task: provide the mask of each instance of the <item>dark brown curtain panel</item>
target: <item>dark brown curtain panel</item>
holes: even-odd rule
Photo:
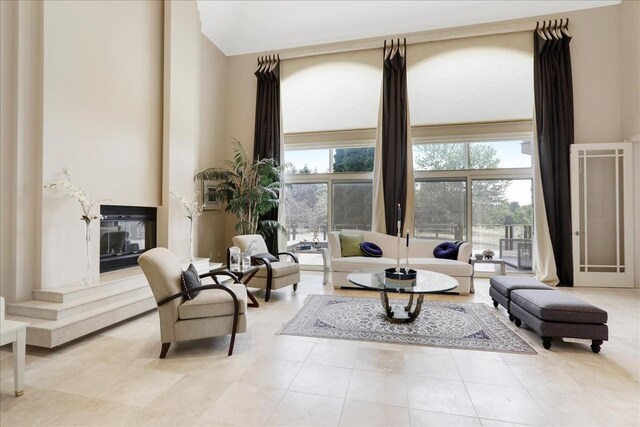
[[[574,140],[573,98],[570,47],[571,38],[566,27],[561,21],[560,26],[545,22],[542,27],[534,32],[534,84],[535,110],[541,178],[547,218],[557,271],[560,286],[573,286],[573,269],[570,184],[570,147]]]
[[[279,57],[261,57],[258,61],[258,68],[255,73],[257,80],[257,87],[253,158],[257,160],[263,158],[275,158],[280,164],[281,158],[280,140],[281,136],[280,121],[280,64]],[[272,233],[265,238],[269,251],[273,254],[278,254],[278,233]],[[272,211],[260,218],[262,220],[278,220],[278,208],[274,208]]]
[[[388,47],[385,42],[383,69],[383,99],[381,131],[382,143],[382,182],[383,190],[386,233],[392,235],[397,234],[397,208],[400,203],[402,207],[401,220],[403,228],[407,208],[405,204],[407,193],[407,157],[408,153],[407,142],[408,107],[406,67],[406,42],[402,46],[399,41],[395,46]]]

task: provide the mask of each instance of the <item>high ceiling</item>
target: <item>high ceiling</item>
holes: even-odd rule
[[[522,18],[619,4],[621,0],[571,0],[543,1],[539,0],[483,1],[220,1],[198,0],[203,33],[227,56],[278,50],[336,42],[387,36]]]

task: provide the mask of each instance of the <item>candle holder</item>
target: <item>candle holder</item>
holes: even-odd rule
[[[397,272],[395,268],[386,268],[385,271],[385,278],[389,279],[402,280],[415,280],[417,277],[417,271],[413,269],[405,268],[401,268]]]
[[[385,271],[385,286],[389,287],[402,288],[407,288],[415,286],[417,277],[417,271],[413,269],[402,268],[398,271],[394,268],[386,268]]]

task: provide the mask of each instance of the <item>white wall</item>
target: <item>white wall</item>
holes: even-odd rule
[[[44,2],[43,151],[42,173],[44,183],[60,179],[63,166],[69,168],[75,181],[90,195],[98,199],[108,198],[112,204],[144,206],[157,206],[160,200],[161,178],[162,22],[162,4],[154,2],[119,2],[96,1],[92,2]],[[82,276],[84,255],[83,226],[79,204],[63,192],[45,190],[43,195],[42,276],[40,287],[47,288],[76,284]],[[99,222],[92,225],[93,273],[98,278]],[[93,212],[99,215],[99,205]]]
[[[621,67],[622,71],[622,135],[627,138],[635,136],[640,137],[640,1],[624,0],[621,5],[620,12]]]
[[[253,154],[255,110],[257,83],[254,73],[257,67],[257,55],[252,54],[228,57],[227,66],[227,109],[225,154],[227,159],[231,159],[233,154],[231,142],[233,138],[240,140],[251,158]],[[225,235],[224,239],[226,248],[231,246],[232,237],[238,233],[233,229],[238,220],[235,216],[225,213]]]
[[[17,45],[18,38],[17,33],[18,28],[15,24],[18,20],[18,4],[13,2],[0,2],[0,91],[1,95],[0,100],[0,181],[2,185],[0,195],[0,293],[9,299],[14,298],[15,289],[12,285],[15,281],[15,235],[13,223],[15,216],[14,210],[15,202],[14,170],[15,160],[15,144],[10,142],[16,140],[16,113],[15,108],[17,104]]]
[[[200,116],[200,140],[197,170],[201,171],[210,167],[222,167],[227,157],[226,148],[229,142],[226,134],[227,66],[227,59],[222,52],[201,33]],[[222,262],[226,256],[225,225],[225,213],[221,210],[212,210],[203,212],[199,220],[197,231],[198,237],[197,255],[201,257],[208,257],[214,261]]]
[[[581,11],[565,14],[570,20],[569,28],[572,36],[571,49],[573,80],[575,129],[575,143],[621,142],[622,138],[621,119],[622,98],[621,71],[620,6],[612,6]]]
[[[200,130],[200,34],[199,16],[195,2],[172,1],[165,3],[165,44],[164,127],[163,192],[162,205],[159,211],[159,245],[168,247],[179,259],[189,259],[189,221],[186,217],[186,209],[174,198],[169,196],[169,191],[180,193],[191,201],[197,188],[192,178],[197,171]]]
[[[635,258],[636,287],[640,287],[640,249],[637,242],[640,242],[640,2],[629,0],[622,1],[620,10],[621,18],[620,35],[621,33],[622,77],[622,136],[626,139],[633,142],[634,153],[635,210],[635,233],[636,251]]]
[[[2,36],[1,67],[2,102],[1,189],[1,293],[9,301],[31,299],[31,289],[79,285],[83,270],[83,227],[77,202],[60,191],[43,190],[43,184],[60,178],[63,166],[69,167],[76,182],[95,198],[111,198],[110,204],[159,207],[158,240],[183,259],[188,256],[188,222],[180,205],[168,197],[169,189],[188,195],[198,189],[192,179],[195,172],[226,157],[224,138],[226,58],[201,35],[199,17],[195,1],[143,2],[78,1],[74,2],[3,2],[0,12]],[[195,256],[222,252],[221,232],[209,229]],[[92,244],[94,276],[98,277],[99,224],[93,224]],[[219,212],[205,214],[213,225],[219,224]]]
[[[1,36],[0,75],[2,97],[0,159],[1,176],[0,197],[0,292],[7,297],[8,301],[30,297],[30,290],[40,279],[41,208],[42,154],[42,35],[43,6],[41,2],[1,2],[0,16]]]

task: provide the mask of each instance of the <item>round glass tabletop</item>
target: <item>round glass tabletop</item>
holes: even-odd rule
[[[376,268],[374,269],[366,269],[354,271],[348,275],[348,280],[355,285],[365,288],[388,292],[419,294],[442,292],[454,289],[458,286],[458,282],[453,278],[444,274],[425,270],[417,270],[417,278],[412,281],[402,281],[385,278],[385,274],[384,269]]]

